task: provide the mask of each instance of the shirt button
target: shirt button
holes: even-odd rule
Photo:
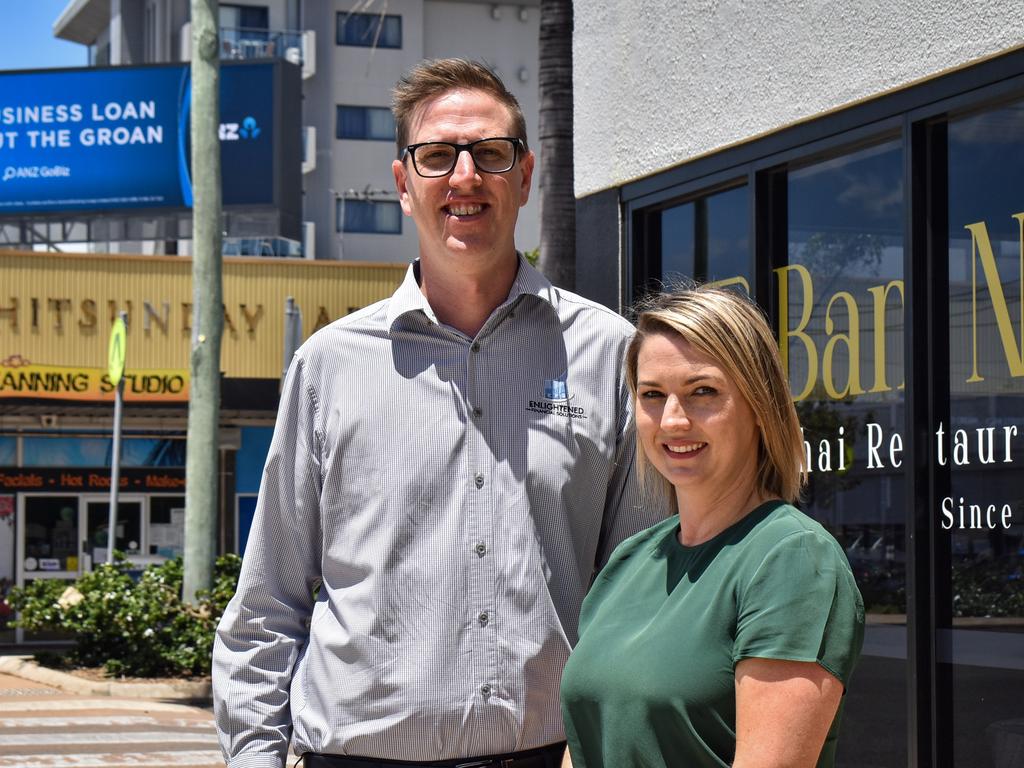
[[[481,489],[484,484],[484,475],[481,473],[475,473],[474,479],[475,485],[477,489]]]
[[[471,347],[471,351],[475,353],[479,352],[481,347],[479,343],[475,342],[474,342]]]
[[[487,551],[487,547],[485,542],[481,541],[475,545],[474,549],[478,556],[483,557]]]
[[[492,687],[488,684],[484,683],[480,688],[480,692],[485,698],[490,696],[492,692]]]
[[[489,620],[489,616],[486,611],[479,613],[478,620],[481,626],[486,626]]]
[[[478,418],[482,416],[483,412],[482,408],[478,407],[474,407],[473,410],[473,415]]]

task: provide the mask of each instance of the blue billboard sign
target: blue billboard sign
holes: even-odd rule
[[[158,207],[191,208],[189,119],[190,105],[190,69],[187,64],[165,66],[0,73],[0,217],[40,213]],[[273,62],[221,67],[221,112],[220,131],[224,205],[275,205],[274,66]]]

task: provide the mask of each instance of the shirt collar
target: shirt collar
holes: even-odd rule
[[[399,318],[409,313],[422,312],[433,324],[438,322],[436,316],[419,287],[419,258],[410,264],[402,283],[392,296],[388,306],[387,319],[388,328],[392,329]],[[507,298],[498,308],[514,303],[522,296],[536,296],[557,311],[558,301],[558,291],[540,272],[533,268],[521,253],[517,252],[518,270]]]

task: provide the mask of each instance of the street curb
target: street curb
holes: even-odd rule
[[[209,702],[212,698],[211,684],[207,682],[182,681],[177,683],[129,683],[113,681],[106,682],[86,680],[67,673],[42,667],[29,657],[8,656],[0,658],[0,672],[57,688],[71,693],[98,696],[179,701],[195,703]]]

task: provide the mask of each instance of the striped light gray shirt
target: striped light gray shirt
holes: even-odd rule
[[[230,766],[283,766],[289,739],[298,754],[308,751],[413,761],[442,760],[524,750],[563,739],[558,693],[560,674],[576,636],[580,604],[595,571],[624,537],[660,519],[662,512],[641,506],[634,479],[630,400],[621,365],[631,328],[619,315],[573,294],[555,288],[521,258],[509,298],[495,310],[474,339],[439,323],[417,285],[415,264],[393,297],[345,317],[312,336],[298,351],[288,374],[237,593],[221,621],[213,655],[217,729]]]

